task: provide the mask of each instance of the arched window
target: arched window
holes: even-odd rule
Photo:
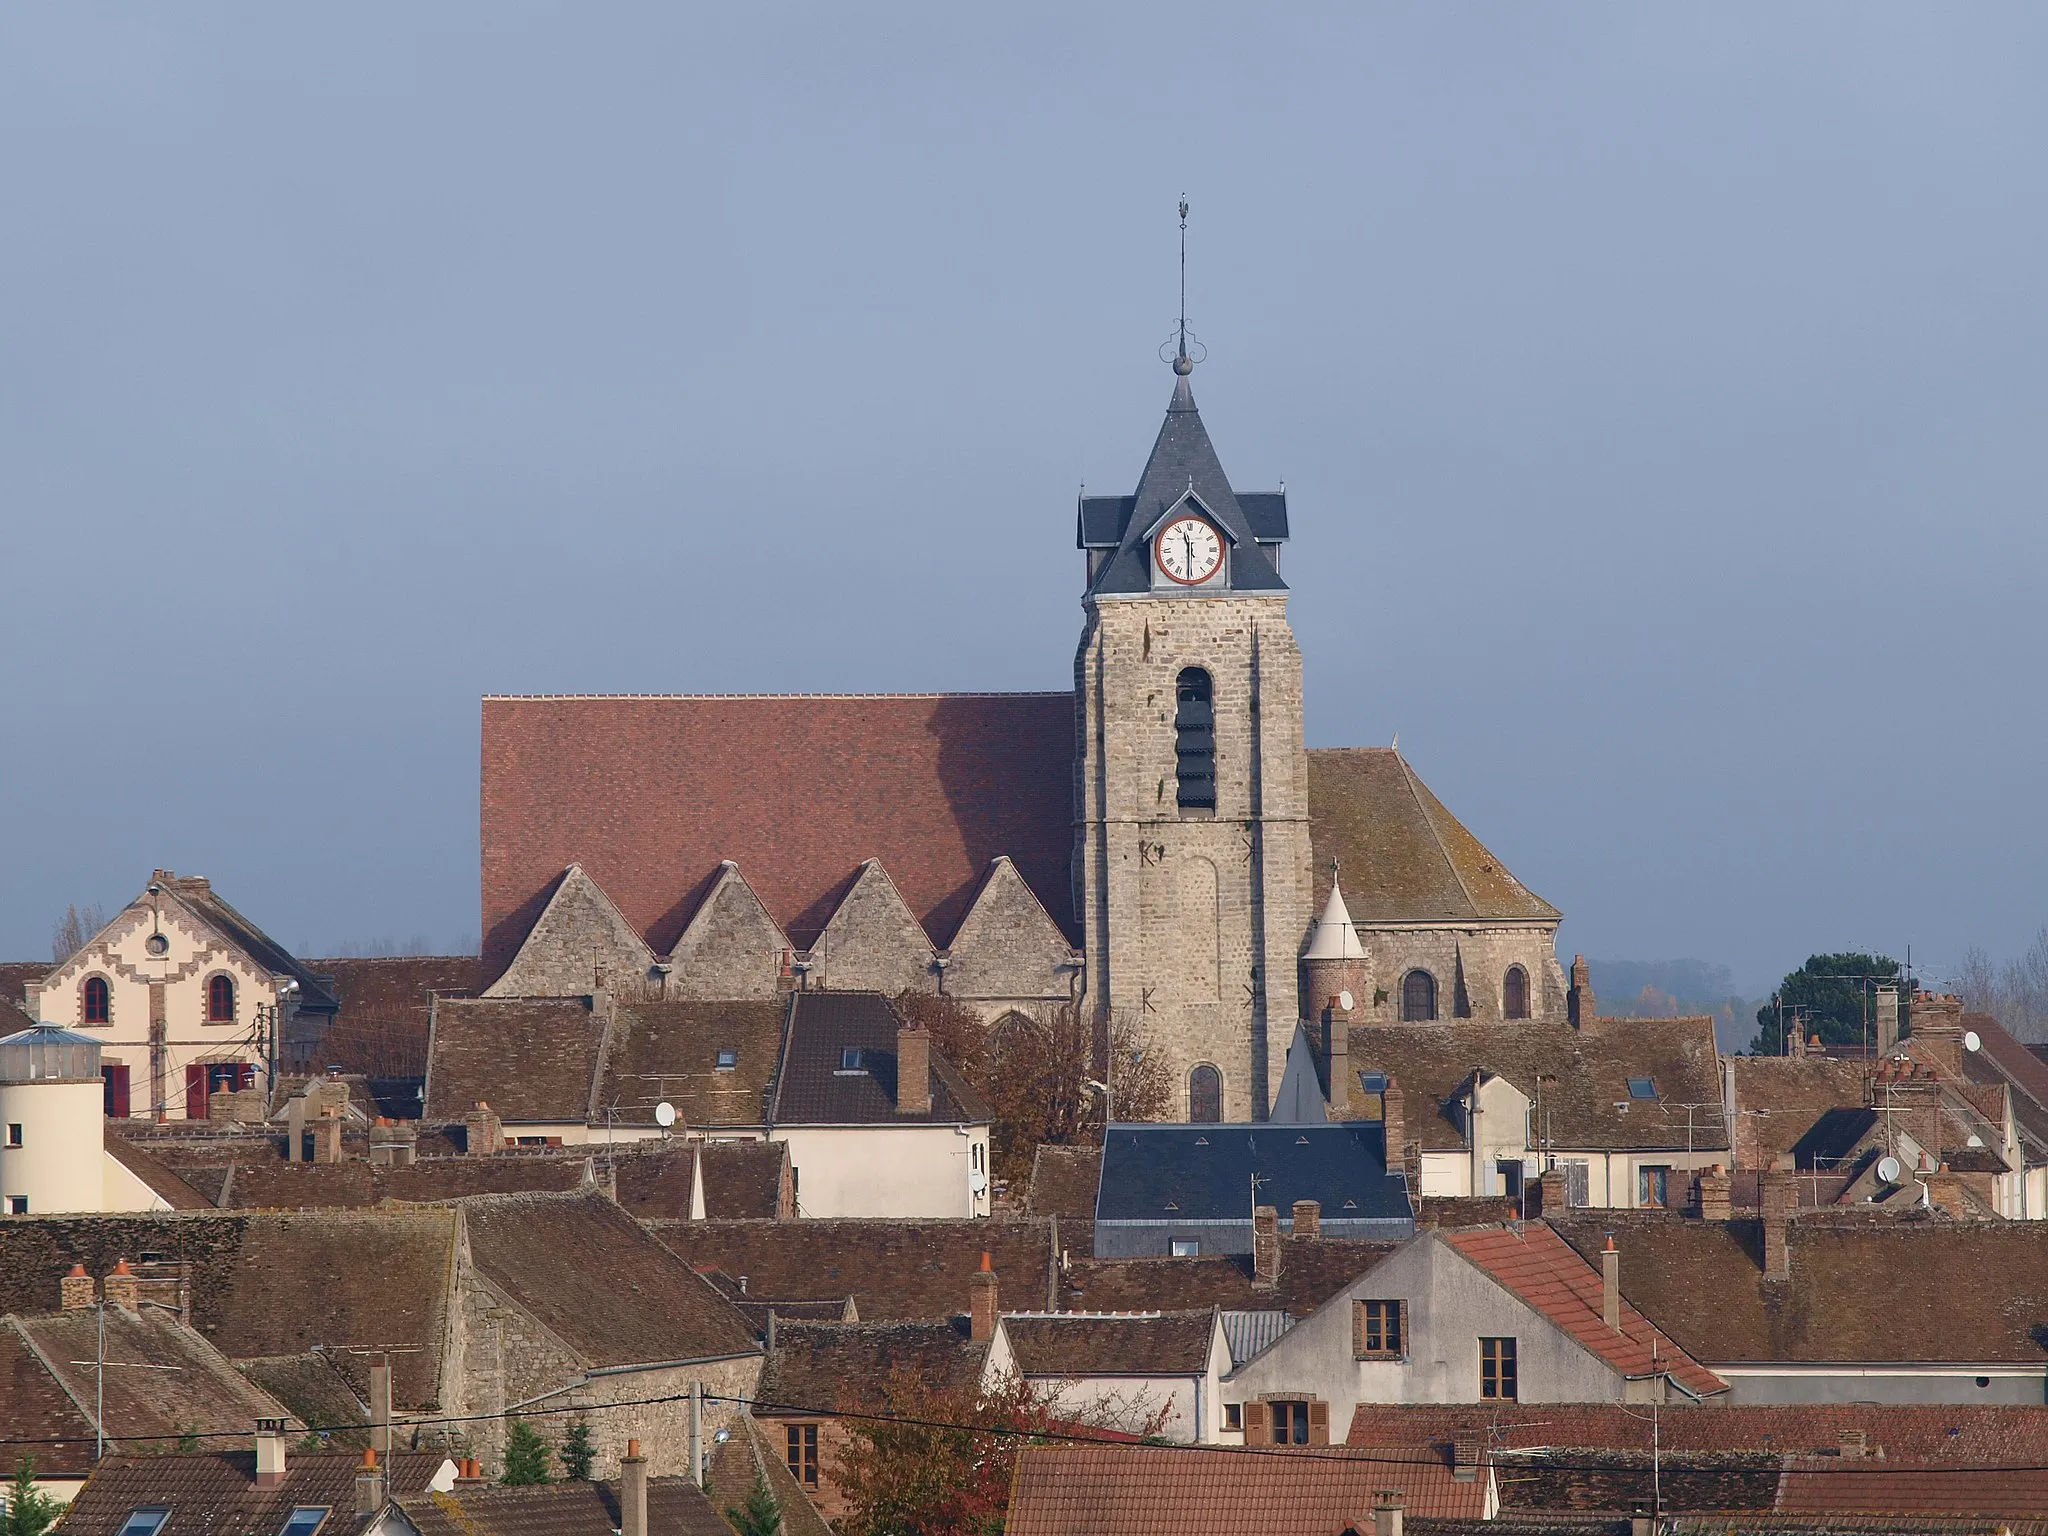
[[[85,979],[82,996],[82,1021],[87,1024],[106,1024],[110,1022],[111,1004],[109,984],[104,977],[95,975]]]
[[[1513,966],[1506,972],[1503,989],[1504,1016],[1513,1021],[1530,1018],[1528,974],[1519,966]]]
[[[1194,1068],[1189,1075],[1190,1121],[1200,1123],[1219,1123],[1222,1119],[1221,1093],[1222,1085],[1219,1069],[1211,1065],[1203,1064]]]
[[[1181,670],[1177,680],[1177,703],[1175,719],[1178,793],[1177,802],[1180,809],[1216,809],[1214,712],[1211,675],[1200,667]]]
[[[207,986],[206,1021],[210,1023],[233,1023],[235,1018],[235,988],[231,977],[219,973],[210,979]]]
[[[1417,969],[1408,972],[1402,982],[1401,1013],[1402,1021],[1430,1021],[1437,1019],[1437,987],[1434,977],[1426,971]]]

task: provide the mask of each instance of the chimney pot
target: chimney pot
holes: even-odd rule
[[[69,1311],[90,1309],[95,1303],[95,1285],[82,1263],[75,1263],[70,1271],[60,1282],[60,1299],[62,1310]]]
[[[385,1476],[376,1451],[366,1448],[356,1479],[356,1511],[359,1516],[373,1516],[385,1506]]]
[[[978,1342],[987,1342],[992,1339],[998,1315],[998,1280],[992,1268],[991,1254],[984,1252],[980,1269],[970,1277],[970,1338]]]
[[[1403,1536],[1404,1496],[1399,1489],[1384,1489],[1375,1494],[1373,1509],[1373,1536]]]
[[[132,1312],[139,1310],[139,1280],[125,1259],[121,1259],[103,1280],[101,1294],[104,1301]]]
[[[1621,1304],[1619,1285],[1619,1266],[1620,1256],[1610,1232],[1601,1256],[1602,1290],[1602,1315],[1604,1324],[1615,1333],[1622,1333]]]

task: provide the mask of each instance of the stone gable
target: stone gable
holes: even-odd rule
[[[667,957],[672,968],[661,995],[678,999],[725,1000],[771,999],[788,985],[791,944],[734,862],[724,861],[712,887]]]
[[[905,990],[932,990],[935,985],[932,944],[878,860],[868,858],[808,956],[810,986],[835,990],[873,990],[891,994]]]
[[[995,860],[950,949],[944,980],[945,992],[967,1003],[1004,1004],[1034,1001],[1066,1001],[1075,978],[1077,954],[1007,856]]]
[[[591,992],[595,988],[640,983],[648,976],[656,957],[608,897],[578,864],[571,864],[508,968],[484,993],[485,997],[566,996]]]

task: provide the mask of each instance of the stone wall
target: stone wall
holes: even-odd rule
[[[934,951],[927,935],[878,861],[866,860],[850,890],[837,907],[809,955],[808,985],[838,990],[876,990],[892,994],[906,989],[935,990]]]
[[[660,995],[670,998],[712,1000],[772,999],[789,984],[791,945],[734,863],[727,861],[667,958],[671,968]]]
[[[642,982],[650,973],[656,956],[599,887],[576,865],[571,866],[506,971],[483,994],[490,997],[578,996],[600,986],[615,988]]]
[[[1504,1018],[1504,984],[1509,967],[1519,965],[1528,973],[1530,1017],[1554,1022],[1565,1020],[1566,979],[1554,951],[1554,927],[1534,925],[1492,928],[1358,928],[1372,982],[1371,991],[1357,995],[1356,1023],[1392,1023],[1401,1021],[1401,986],[1410,969],[1423,968],[1436,979],[1439,1019],[1467,1017],[1475,1021],[1498,1022]],[[1458,1008],[1461,977],[1466,1012]]]

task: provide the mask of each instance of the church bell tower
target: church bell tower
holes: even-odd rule
[[[1180,1118],[1239,1121],[1265,1119],[1297,1016],[1297,955],[1312,916],[1301,660],[1287,615],[1279,552],[1288,535],[1285,493],[1234,493],[1204,427],[1189,385],[1193,366],[1183,325],[1168,412],[1134,495],[1080,499],[1078,541],[1088,557],[1084,629],[1077,652],[1076,901],[1085,929],[1086,999],[1099,1018],[1126,1017],[1167,1061]]]

